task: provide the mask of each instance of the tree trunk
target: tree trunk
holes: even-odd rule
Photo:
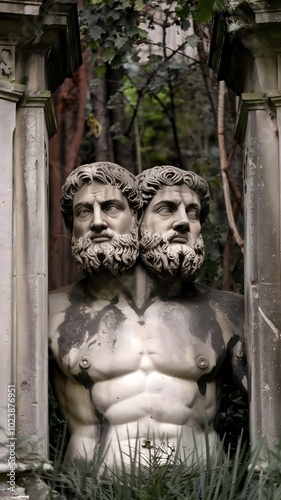
[[[71,256],[70,245],[70,237],[67,233],[60,211],[60,203],[61,187],[67,176],[77,165],[77,155],[84,131],[85,117],[85,110],[87,90],[87,81],[86,64],[84,63],[75,74],[73,79],[66,79],[62,85],[58,88],[54,95],[54,100],[58,131],[50,142],[50,177],[49,184],[50,188],[49,201],[50,210],[49,225],[49,289],[52,290],[60,287],[76,279],[76,269]]]

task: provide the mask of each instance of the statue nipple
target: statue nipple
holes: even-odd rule
[[[88,369],[91,365],[91,361],[89,357],[87,356],[82,356],[79,362],[79,366],[83,369]]]
[[[207,357],[205,356],[199,356],[197,359],[197,366],[202,369],[206,369],[208,367],[209,363],[209,361]]]

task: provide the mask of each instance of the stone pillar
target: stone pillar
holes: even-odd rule
[[[0,416],[0,472],[4,472],[3,476],[0,475],[0,496],[12,496],[12,492],[18,493],[16,498],[26,498],[23,489],[14,488],[14,479],[12,467],[14,463],[16,438],[15,423],[16,400],[15,385],[16,378],[14,330],[13,297],[13,276],[14,272],[13,251],[13,204],[14,200],[13,193],[13,140],[16,123],[16,106],[17,102],[24,92],[24,86],[22,85],[0,80],[0,114],[1,118],[0,135],[0,149],[1,153],[0,160],[1,181],[0,235],[1,275],[0,286],[1,316],[1,328],[2,326],[0,357],[1,376],[0,393],[0,403],[1,407]]]
[[[280,137],[281,131],[281,6],[274,2],[249,0],[245,2],[235,1],[229,2],[232,8],[224,19],[218,15],[216,20],[210,60],[212,66],[218,74],[240,97],[240,102],[235,133],[237,139],[244,147],[244,158],[245,236],[245,281],[246,335],[249,367],[250,397],[250,428],[251,442],[253,450],[264,437],[270,448],[274,449],[281,439],[280,417],[281,413],[281,305],[280,229],[281,209],[280,203],[281,183],[280,175],[281,159]],[[266,447],[262,448],[261,460],[266,462]]]
[[[14,279],[14,292],[17,305],[15,318],[17,379],[16,383],[17,405],[17,437],[18,441],[17,458],[23,460],[45,461],[48,456],[48,400],[48,353],[46,344],[47,320],[48,271],[47,267],[48,255],[48,139],[54,131],[54,118],[50,92],[46,91],[26,92],[17,113],[17,126],[15,131],[14,194],[14,234],[15,250],[14,257],[16,273]],[[48,114],[53,127],[47,131],[45,118]]]
[[[76,4],[74,0],[53,2],[29,1],[0,1],[0,157],[1,175],[0,232],[1,264],[0,297],[1,310],[0,393],[0,497],[24,499],[43,498],[38,481],[35,486],[28,475],[39,467],[49,467],[48,456],[48,328],[47,322],[48,284],[47,254],[48,250],[48,140],[55,133],[56,127],[51,92],[81,64],[81,55]],[[17,484],[28,485],[28,492]]]

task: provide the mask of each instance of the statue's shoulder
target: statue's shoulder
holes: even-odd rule
[[[194,283],[193,286],[195,293],[202,297],[207,299],[205,300],[214,300],[219,301],[224,303],[233,302],[239,304],[243,303],[244,299],[243,300],[243,295],[234,292],[228,291],[219,290],[202,284]]]
[[[71,310],[71,311],[75,310],[76,306],[84,302],[83,299],[85,292],[84,280],[81,280],[50,292],[49,297],[49,337],[54,346],[54,339],[56,339],[58,330],[59,330],[60,326],[66,319],[67,311]]]
[[[73,283],[65,286],[54,290],[49,293],[49,297],[56,297],[64,295],[66,295],[72,292],[75,287],[76,289],[77,283]]]
[[[218,290],[204,285],[198,284],[194,284],[194,295],[197,296],[198,300],[204,302],[208,302],[211,306],[214,309],[225,315],[230,319],[234,321],[236,320],[240,322],[244,317],[244,299],[243,295],[234,292]]]
[[[75,283],[62,287],[57,289],[50,292],[49,295],[49,306],[53,309],[55,309],[57,304],[62,301],[67,301],[72,292],[75,287]]]
[[[73,302],[73,298],[78,297],[82,297],[84,294],[84,279],[79,281],[57,289],[49,293],[49,308],[50,314],[55,314],[59,312],[65,311],[68,306]]]

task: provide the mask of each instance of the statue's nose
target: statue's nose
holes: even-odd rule
[[[102,231],[102,230],[107,228],[108,226],[107,222],[104,219],[102,215],[102,211],[98,208],[95,208],[93,212],[91,223],[91,229],[97,231]]]
[[[184,232],[188,232],[190,230],[190,226],[186,211],[186,209],[183,203],[181,204],[180,204],[175,214],[174,215],[175,218],[172,227],[174,231]]]
[[[173,223],[172,227],[175,231],[184,232],[188,232],[190,229],[189,223],[187,219],[186,220],[180,219],[182,220],[178,220]]]

